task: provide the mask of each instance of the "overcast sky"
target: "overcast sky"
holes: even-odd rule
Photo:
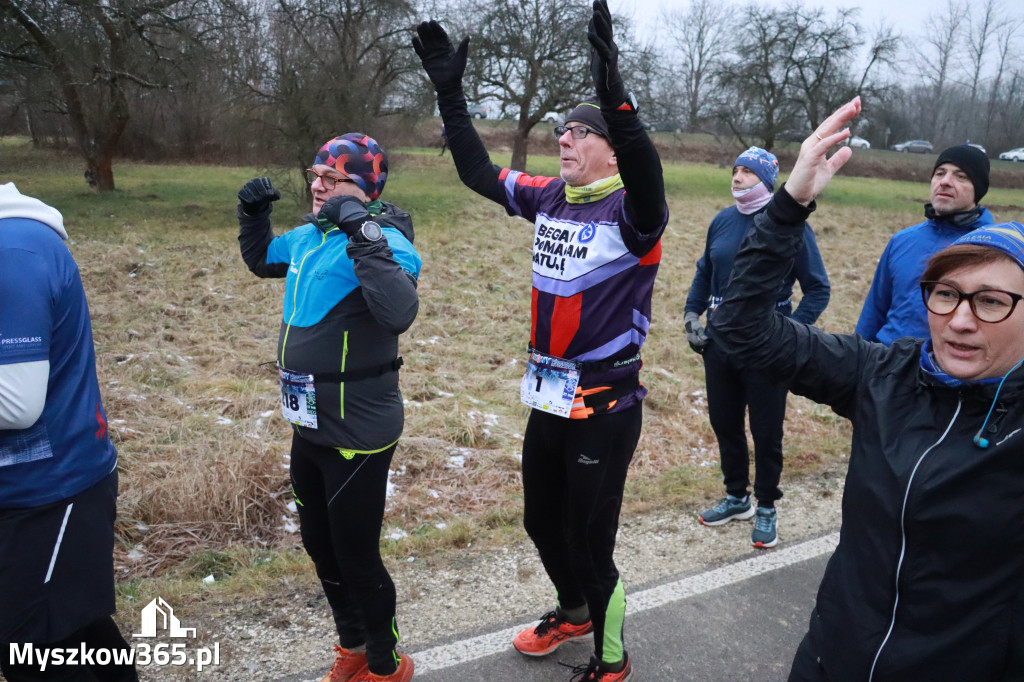
[[[935,9],[947,7],[945,0],[867,0],[831,1],[799,0],[806,7],[823,7],[827,9],[838,7],[861,7],[861,23],[869,30],[875,28],[883,19],[905,35],[912,36]],[[642,36],[650,36],[654,31],[661,8],[686,8],[689,4],[688,0],[608,0],[612,12],[633,16],[638,30]],[[1024,0],[999,0],[1000,10],[1004,15],[1024,18]],[[786,0],[756,0],[760,3],[781,7],[786,4]],[[982,0],[967,0],[973,12],[985,4]],[[746,0],[732,0],[738,6],[746,5]]]

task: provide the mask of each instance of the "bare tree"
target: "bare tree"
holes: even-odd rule
[[[662,22],[669,35],[672,53],[676,55],[675,59],[670,58],[674,65],[669,74],[669,81],[678,87],[678,99],[682,101],[687,128],[697,130],[716,107],[714,92],[716,88],[716,75],[728,53],[730,32],[728,18],[736,10],[727,2],[719,2],[715,0],[692,0],[687,9],[665,10],[662,15]]]
[[[859,9],[836,9],[834,18],[828,20],[823,9],[805,10],[794,6],[793,21],[803,39],[794,46],[793,56],[796,77],[793,98],[800,106],[804,113],[811,129],[816,128],[825,117],[854,94],[849,77],[852,60],[861,43],[856,37],[861,28],[855,19]]]
[[[971,70],[969,85],[970,92],[969,105],[969,110],[973,112],[976,103],[986,55],[991,44],[992,35],[999,21],[995,0],[987,0],[981,8],[980,16],[969,15],[969,22],[970,29],[967,36],[967,48]]]
[[[959,65],[956,60],[957,50],[968,13],[967,7],[959,0],[948,0],[946,7],[937,11],[931,15],[926,23],[925,37],[918,45],[916,51],[917,62],[922,77],[931,88],[931,101],[927,109],[930,114],[926,134],[935,139],[944,137],[950,122],[946,116],[946,92]]]
[[[18,71],[27,81],[34,97],[67,118],[85,165],[85,178],[100,191],[114,190],[112,162],[118,143],[130,117],[130,92],[140,89],[168,87],[176,51],[182,44],[175,39],[187,27],[189,19],[203,3],[199,0],[150,0],[146,2],[125,0],[0,0],[0,14],[4,19],[0,33],[0,59],[7,67]]]
[[[411,79],[416,70],[412,51],[408,46],[408,31],[415,19],[412,3],[405,0],[278,0],[268,4],[265,14],[254,13],[253,18],[262,40],[242,44],[244,70],[230,64],[232,79],[243,83],[246,93],[241,101],[248,105],[253,122],[269,133],[262,142],[299,166],[308,165],[310,154],[325,137],[355,130],[373,135],[387,114],[398,114],[407,103],[397,96],[403,78]]]
[[[487,2],[475,5],[470,58],[466,76],[471,93],[478,99],[492,99],[498,101],[503,112],[509,112],[517,121],[510,166],[518,171],[526,168],[529,132],[539,123],[546,112],[568,109],[593,92],[589,68],[589,45],[586,38],[586,27],[591,14],[590,4],[584,0],[521,0],[520,2],[500,3]]]
[[[770,9],[758,4],[750,4],[744,8],[741,20],[746,29],[735,41],[732,48],[733,58],[718,72],[718,78],[726,92],[719,115],[744,146],[757,139],[765,149],[771,149],[782,131],[794,125],[798,118],[799,108],[792,98],[792,88],[798,77],[795,55],[804,37],[805,28],[794,18],[795,12],[789,8],[782,10]]]
[[[883,22],[878,25],[874,33],[869,51],[869,58],[862,71],[855,92],[863,94],[869,92],[872,88],[872,75],[877,68],[883,66],[891,66],[895,64],[903,41],[901,36],[889,25]]]
[[[997,111],[1000,92],[1003,81],[1009,70],[1012,50],[1024,27],[1024,22],[1018,21],[1003,21],[996,30],[996,47],[997,53],[995,75],[992,80],[985,121],[984,140],[989,141]]]

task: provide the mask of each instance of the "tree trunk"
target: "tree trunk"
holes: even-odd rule
[[[525,120],[520,117],[513,142],[512,155],[510,165],[511,170],[525,171],[528,151],[528,139],[530,128]]]
[[[114,177],[112,167],[112,158],[108,155],[98,155],[86,160],[86,165],[85,178],[88,184],[95,189],[102,192],[107,191],[113,191],[115,188]]]

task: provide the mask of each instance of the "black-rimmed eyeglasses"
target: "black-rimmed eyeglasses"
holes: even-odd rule
[[[950,284],[938,281],[922,281],[920,285],[925,306],[930,312],[944,316],[954,313],[963,300],[967,300],[974,315],[983,322],[996,323],[1006,320],[1013,312],[1018,302],[1024,299],[1024,295],[995,289],[984,289],[967,293]]]
[[[573,139],[582,139],[586,138],[588,134],[593,134],[601,136],[601,133],[582,125],[568,127],[563,125],[554,127],[554,134],[558,139],[567,132],[570,132]]]
[[[330,191],[334,189],[337,182],[355,182],[350,179],[339,177],[319,172],[314,169],[310,168],[305,170],[305,177],[307,182],[310,186],[319,178],[325,190]]]

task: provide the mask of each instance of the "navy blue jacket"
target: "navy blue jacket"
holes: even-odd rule
[[[720,211],[709,226],[704,253],[697,263],[697,269],[685,305],[685,311],[700,314],[708,310],[708,319],[722,300],[732,271],[734,260],[744,236],[753,229],[755,217],[764,210],[748,215],[741,214],[735,205]],[[803,243],[792,270],[785,278],[777,298],[777,310],[799,322],[813,324],[825,309],[830,299],[830,284],[812,229],[805,222],[803,233]],[[793,311],[791,298],[794,281],[799,281],[803,296],[797,310]]]

